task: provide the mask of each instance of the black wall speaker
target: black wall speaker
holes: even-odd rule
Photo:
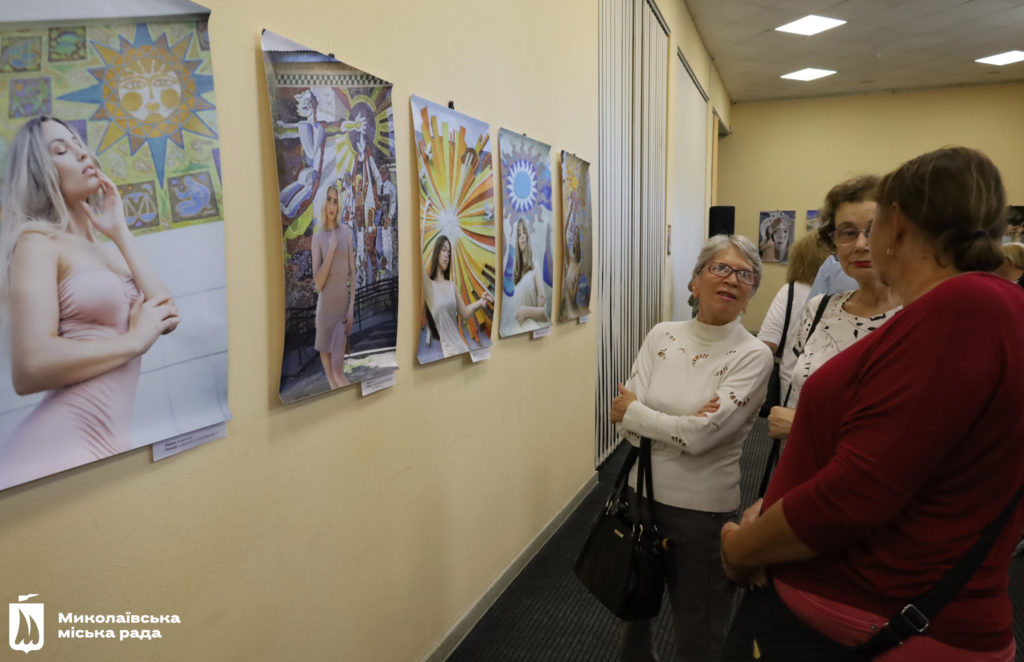
[[[709,237],[719,234],[728,234],[730,235],[735,233],[735,206],[711,206],[709,209]]]

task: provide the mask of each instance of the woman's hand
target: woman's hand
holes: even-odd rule
[[[345,323],[345,332],[346,336],[350,335],[353,327],[354,320],[353,311],[349,309]]]
[[[125,219],[122,199],[117,188],[107,175],[97,169],[97,175],[100,181],[100,189],[103,198],[101,207],[98,216],[86,201],[81,202],[84,211],[92,226],[103,235],[115,241],[130,234]]]
[[[336,235],[333,231],[330,235],[328,242],[328,253],[334,253],[336,249],[338,244],[338,240]]]
[[[620,395],[613,398],[610,416],[611,422],[617,423],[622,421],[629,406],[632,402],[637,401],[636,395],[632,392],[628,390],[620,383],[617,386]]]
[[[168,296],[158,300],[136,301],[132,306],[129,317],[129,333],[135,334],[140,342],[139,354],[146,353],[160,335],[172,332],[180,324],[180,319],[172,298]]]
[[[695,416],[700,417],[705,417],[718,411],[720,407],[720,399],[717,395],[701,408]]]
[[[768,418],[769,427],[768,432],[769,437],[775,439],[785,439],[789,434],[795,414],[795,409],[777,406],[771,408]]]
[[[485,306],[493,306],[494,302],[494,298],[493,297],[488,290],[484,290],[482,293],[478,302],[481,308]]]
[[[721,529],[721,557],[723,568],[728,579],[736,584],[764,588],[767,584],[767,575],[765,567],[752,568],[735,565],[729,561],[726,551],[726,539],[728,535],[748,525],[760,517],[763,503],[763,499],[759,499],[745,510],[739,524],[728,522]]]

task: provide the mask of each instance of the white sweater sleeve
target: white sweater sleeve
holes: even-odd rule
[[[652,337],[655,333],[656,325],[647,335],[633,364],[629,377],[624,385],[625,388],[635,394],[639,401],[645,399],[650,382],[652,363]],[[630,430],[624,421],[616,424],[616,429],[620,438],[625,439],[634,446],[639,447],[642,435]]]
[[[757,336],[759,340],[772,343],[778,346],[782,337],[782,332],[785,324],[786,306],[788,298],[788,285],[784,285],[778,292],[772,302],[764,318]]]
[[[755,415],[765,397],[767,382],[773,363],[772,353],[762,342],[744,352],[730,368],[715,392],[720,401],[719,411],[707,416],[686,415],[676,416],[657,411],[645,405],[639,400],[629,405],[620,428],[630,431],[628,437],[633,444],[632,434],[667,443],[689,454],[701,455],[729,438]],[[651,362],[648,355],[647,366]]]

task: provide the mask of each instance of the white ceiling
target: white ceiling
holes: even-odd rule
[[[1011,50],[1024,50],[1024,1],[986,0],[684,0],[733,102],[862,93],[955,85],[1024,81],[1024,62],[999,67],[977,63],[975,59]],[[810,37],[785,33],[773,29],[809,14],[847,20],[846,24]],[[778,76],[808,67],[835,70],[836,74],[811,82],[785,80]]]

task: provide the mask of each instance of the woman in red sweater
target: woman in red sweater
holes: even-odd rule
[[[995,240],[1001,235],[1006,199],[999,172],[986,155],[954,146],[914,158],[881,180],[870,241],[877,271],[906,304],[902,312],[865,339],[831,359],[808,379],[787,445],[763,503],[749,509],[740,525],[729,523],[722,530],[722,560],[733,581],[769,586],[755,600],[791,611],[802,625],[848,647],[867,641],[895,615],[942,579],[1013,499],[1024,480],[1024,422],[1019,403],[1024,401],[1024,383],[1015,377],[1024,369],[1024,290],[990,273],[1002,260]],[[906,660],[1010,662],[1015,653],[1007,575],[1013,546],[1024,523],[1024,505],[1017,503],[984,561],[957,595],[927,622],[909,614],[912,629],[924,629],[874,659],[889,662]]]

